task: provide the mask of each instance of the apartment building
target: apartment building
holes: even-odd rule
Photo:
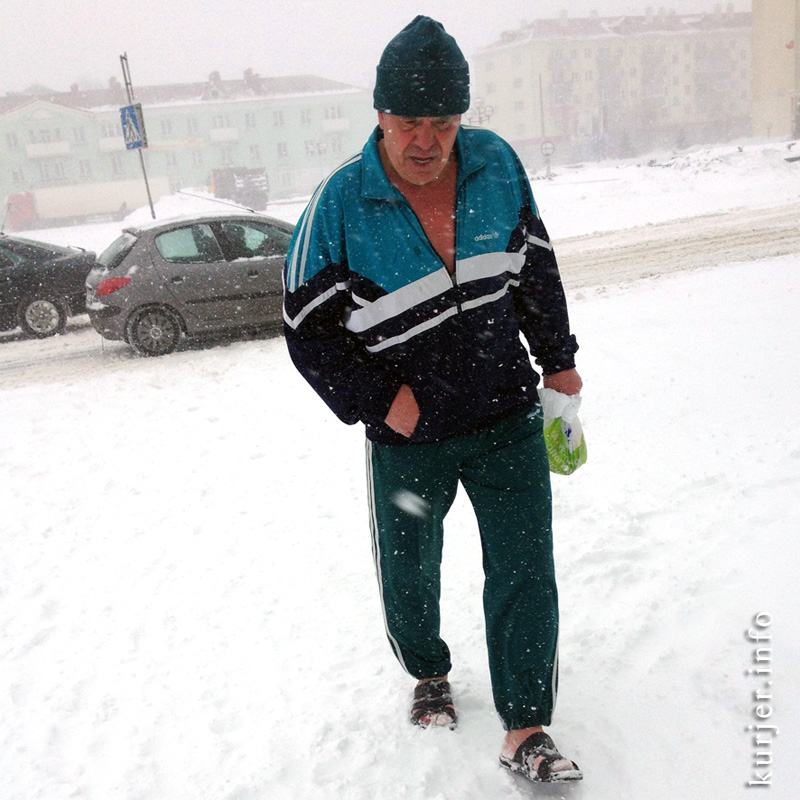
[[[309,194],[330,169],[361,148],[375,123],[370,91],[314,76],[263,78],[248,70],[241,79],[225,80],[215,71],[205,82],[135,87],[135,99],[143,108],[148,145],[143,157],[154,198],[183,189],[208,189],[218,168],[233,167],[243,170],[264,170],[271,200]],[[0,98],[0,201],[5,215],[9,198],[29,197],[42,218],[78,218],[138,207],[147,203],[140,161],[136,151],[126,149],[119,110],[130,103],[122,83],[111,78],[106,89],[82,91],[75,85],[69,92],[8,95]]]
[[[491,111],[488,125],[509,140],[526,156],[540,158],[541,144],[546,141],[555,145],[554,158],[565,160],[632,155],[656,147],[681,147],[692,143],[724,140],[750,132],[752,39],[751,14],[735,12],[731,3],[724,9],[718,5],[711,13],[679,14],[663,8],[632,16],[572,18],[563,10],[558,18],[534,20],[508,32],[473,56],[477,102]]]
[[[784,137],[800,137],[800,0],[753,0],[752,6],[753,22],[753,135],[767,138]]]

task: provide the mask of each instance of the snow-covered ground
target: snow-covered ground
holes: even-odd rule
[[[589,448],[589,462],[571,478],[554,477],[556,552],[562,611],[560,695],[552,735],[586,773],[582,785],[540,789],[509,774],[496,764],[502,731],[491,704],[480,603],[482,577],[476,525],[462,495],[448,518],[443,581],[443,627],[456,661],[451,675],[461,716],[458,731],[422,731],[406,722],[412,682],[396,665],[385,642],[367,531],[362,431],[339,424],[293,370],[280,337],[191,346],[162,359],[137,359],[124,344],[103,342],[81,318],[64,337],[40,342],[0,336],[0,795],[3,800],[496,800],[538,797],[592,800],[728,800],[756,795],[791,800],[800,784],[800,636],[798,583],[800,328],[800,253],[616,284],[604,279],[569,293],[585,389],[581,416]],[[674,159],[559,168],[553,180],[535,180],[534,189],[557,249],[559,238],[638,226],[647,240],[648,224],[723,211],[800,202],[800,163],[788,164],[784,143],[699,150]],[[100,249],[117,233],[118,225],[94,225],[33,234]],[[159,202],[158,215],[197,208],[199,200],[180,196]],[[284,204],[268,211],[294,221],[303,205]],[[772,787],[747,787],[769,772]]]

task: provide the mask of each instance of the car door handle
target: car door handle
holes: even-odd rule
[[[177,284],[181,283],[185,280],[184,276],[174,276],[170,279],[173,284]]]
[[[248,277],[256,277],[259,275],[259,271],[257,270],[252,269],[247,272]]]

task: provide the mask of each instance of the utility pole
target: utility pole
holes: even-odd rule
[[[127,149],[137,149],[145,185],[147,196],[152,218],[156,218],[142,151],[147,146],[147,142],[141,104],[136,104],[133,90],[127,54],[120,55],[123,77],[129,105],[120,110],[124,137]]]

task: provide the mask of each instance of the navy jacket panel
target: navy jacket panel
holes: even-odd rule
[[[284,316],[286,339],[293,362],[337,415],[346,422],[364,421],[369,439],[386,443],[433,442],[480,429],[493,421],[535,403],[538,378],[520,338],[521,331],[546,374],[573,367],[577,344],[569,329],[565,298],[548,234],[538,216],[527,178],[513,150],[492,132],[460,128],[457,138],[456,267],[452,277],[431,245],[409,204],[388,180],[379,159],[377,129],[361,153],[342,165],[317,189],[295,230],[286,263]],[[383,421],[401,384],[411,385],[422,414],[416,431],[409,441],[389,429]]]

